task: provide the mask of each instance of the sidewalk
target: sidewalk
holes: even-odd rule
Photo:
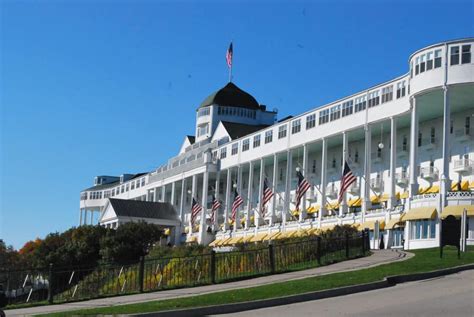
[[[104,298],[85,301],[46,306],[42,306],[5,311],[7,316],[23,316],[81,309],[103,307],[120,305],[159,300],[192,296],[241,288],[245,288],[311,277],[329,274],[332,273],[350,271],[372,267],[387,263],[405,260],[413,256],[413,254],[403,251],[389,250],[374,250],[372,256],[345,261],[321,267],[300,271],[272,275],[233,282],[172,290],[160,291],[156,292],[114,297]]]

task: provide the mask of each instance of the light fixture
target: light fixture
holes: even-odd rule
[[[300,172],[300,167],[298,165],[296,168],[296,172]]]
[[[188,194],[192,194],[192,192],[189,188],[187,191]]]
[[[234,190],[235,189],[237,188],[237,184],[235,182],[233,185]]]
[[[382,123],[381,128],[380,143],[378,144],[378,148],[382,150],[384,148],[383,139],[383,125]]]
[[[384,145],[381,141],[378,145],[379,149],[383,149],[384,147]]]

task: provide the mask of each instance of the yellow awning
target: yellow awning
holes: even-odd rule
[[[465,181],[457,182],[453,182],[451,187],[451,191],[455,191],[455,192],[460,190],[461,191],[468,191],[469,189],[469,181],[467,180],[463,180]]]
[[[339,208],[339,204],[336,200],[335,202],[328,202],[326,205],[326,209],[329,210],[334,210]]]
[[[246,243],[251,241],[251,239],[255,236],[253,235],[246,235],[248,236],[244,237],[242,242]]]
[[[380,201],[383,202],[385,202],[389,200],[390,196],[390,194],[389,193],[385,193],[380,197]],[[397,200],[400,199],[400,194],[398,191],[395,195],[395,197]]]
[[[320,210],[320,206],[318,205],[313,205],[315,206],[310,206],[307,210],[307,214],[313,214],[319,211]]]
[[[212,247],[218,246],[221,241],[221,239],[216,239],[210,243],[209,246]]]
[[[253,236],[250,240],[249,242],[260,242],[264,240],[264,238],[269,234],[265,233],[258,233],[258,234]]]
[[[361,207],[362,203],[362,201],[360,197],[356,197],[351,199],[348,201],[348,206],[351,207]]]
[[[295,210],[290,210],[291,215],[295,217],[298,217],[299,215],[299,211]]]
[[[418,194],[424,194],[426,190],[426,189],[422,187],[419,187],[418,192]]]
[[[474,181],[472,181],[469,186],[470,189],[474,189]]]
[[[415,208],[411,209],[405,214],[403,215],[402,220],[405,221],[413,220],[426,219],[433,219],[437,216],[437,211],[435,207],[418,207],[420,208]]]
[[[317,228],[312,228],[308,230],[307,229],[307,233],[310,235],[316,235],[318,233],[319,229]]]
[[[231,237],[227,237],[229,238],[225,238],[219,241],[217,245],[219,246],[223,246],[228,244],[226,243],[232,239],[234,238]]]
[[[426,189],[425,193],[424,191],[425,194],[434,193],[439,193],[439,185],[434,185]]]
[[[189,236],[191,237],[187,237],[186,242],[187,243],[197,242],[197,237],[195,236]]]
[[[370,230],[374,230],[375,229],[375,225],[376,221],[366,221],[360,225],[359,230],[363,230],[367,228]],[[379,228],[380,230],[384,230],[385,226],[385,222],[386,221],[383,220],[379,221]]]
[[[381,202],[381,196],[376,196],[374,195],[370,197],[371,203],[376,204]]]
[[[308,235],[308,230],[304,229],[299,229],[301,230],[297,230],[296,234],[293,236],[298,237],[303,237]]]
[[[464,209],[466,209],[468,218],[469,217],[474,217],[474,206],[472,205],[452,205],[445,207],[443,211],[441,216],[442,220],[451,215],[457,218],[461,218]]]
[[[266,236],[263,240],[263,241],[272,240],[276,239],[276,238],[283,233],[280,232],[274,232]]]
[[[400,199],[405,199],[409,197],[409,192],[407,191],[404,192],[400,194]]]
[[[224,243],[226,244],[224,245],[230,245],[237,244],[243,241],[243,237],[233,237]]]
[[[404,214],[403,214],[399,217],[401,218],[393,218],[387,222],[386,226],[386,229],[392,229],[396,226],[400,226],[403,222],[404,224],[404,220],[402,219]]]

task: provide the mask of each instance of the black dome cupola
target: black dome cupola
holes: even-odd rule
[[[241,89],[231,82],[228,83],[228,84],[219,90],[212,94],[207,97],[201,104],[198,109],[212,105],[228,106],[244,108],[249,109],[256,110],[260,109],[259,105],[256,99],[252,96],[246,92]]]

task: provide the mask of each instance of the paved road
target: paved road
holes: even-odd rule
[[[390,288],[365,292],[344,296],[268,308],[220,316],[232,317],[243,316],[274,317],[285,316],[322,316],[326,317],[345,316],[362,316],[366,317],[397,316],[462,317],[474,317],[474,269],[456,274],[429,280],[400,284]]]
[[[371,267],[393,262],[406,260],[414,255],[408,252],[389,250],[377,250],[370,256],[341,262],[316,268],[301,271],[272,275],[251,279],[227,283],[188,288],[161,291],[150,293],[113,297],[56,305],[42,306],[20,309],[6,311],[7,316],[20,316],[51,313],[55,312],[73,310],[88,308],[113,306],[143,302],[154,300],[161,300],[175,298],[179,298],[217,292],[280,282],[340,272],[356,270],[363,268]]]

